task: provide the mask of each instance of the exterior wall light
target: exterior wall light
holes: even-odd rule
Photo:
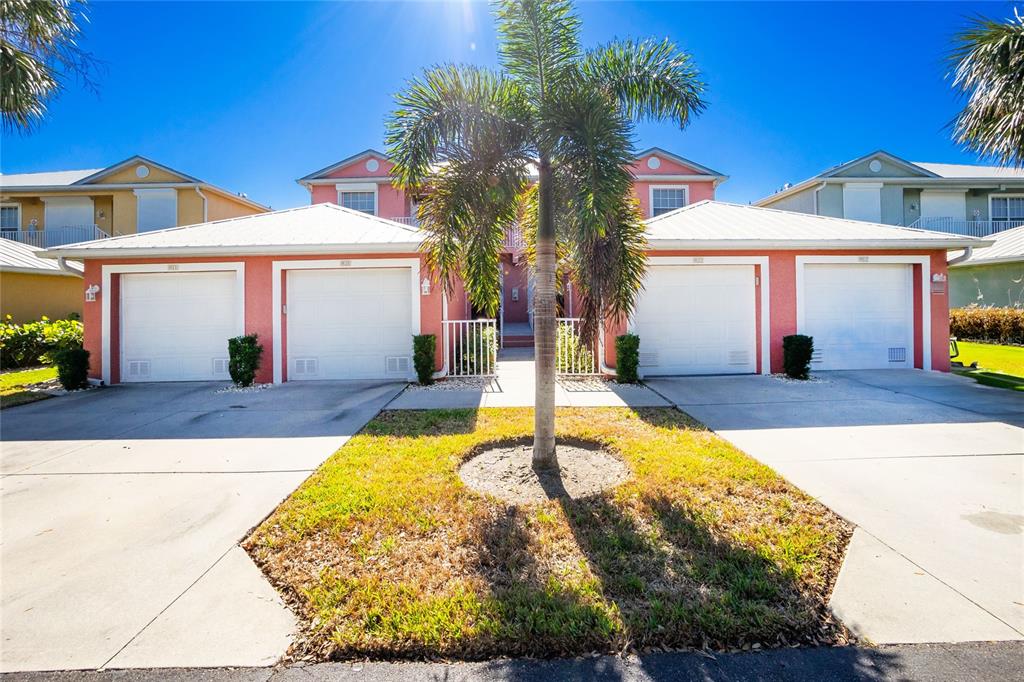
[[[88,302],[92,302],[96,301],[96,297],[100,290],[100,286],[96,284],[91,284],[85,291],[85,300]]]
[[[425,296],[430,295],[431,290],[431,286],[430,282],[428,278],[424,277],[421,283],[421,293]]]

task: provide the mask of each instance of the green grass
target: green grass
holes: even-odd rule
[[[32,390],[32,386],[55,379],[57,374],[55,367],[41,367],[37,368],[21,369],[0,373],[0,409],[11,407],[49,398],[48,394]]]
[[[765,646],[843,641],[846,633],[832,619],[826,606],[851,528],[829,510],[683,414],[672,409],[559,409],[558,437],[598,443],[623,459],[632,473],[629,481],[597,497],[512,506],[465,488],[457,474],[459,464],[490,442],[529,439],[533,424],[532,409],[386,411],[337,452],[244,542],[248,551],[301,616],[302,630],[295,653],[320,658],[483,658],[504,655],[572,655],[666,646],[729,648],[758,643]]]
[[[955,360],[962,362],[966,367],[977,361],[979,368],[1013,376],[1024,378],[1024,347],[970,342],[958,342],[960,354]]]

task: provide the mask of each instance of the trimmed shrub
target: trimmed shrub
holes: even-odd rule
[[[1024,345],[1024,308],[1016,307],[984,307],[973,305],[964,308],[950,309],[950,334],[961,340],[976,341],[1007,344]]]
[[[254,381],[255,375],[260,366],[263,349],[262,345],[258,343],[258,334],[249,334],[228,339],[229,365],[229,373],[233,382],[239,386],[251,386]]]
[[[84,388],[88,386],[89,351],[82,348],[64,348],[52,352],[52,360],[57,369],[58,380],[65,390],[74,390]]]
[[[617,381],[621,383],[637,383],[638,377],[640,336],[632,334],[625,334],[617,337],[615,342],[616,356],[616,367]]]
[[[436,337],[432,334],[413,335],[413,361],[419,383],[423,385],[428,385],[433,383],[433,377],[436,346]]]
[[[37,321],[20,324],[14,324],[9,314],[0,324],[0,368],[7,369],[35,366],[41,364],[51,364],[53,360],[52,354],[59,350],[81,348],[83,341],[83,327],[81,322],[69,319],[52,321],[45,317]]]
[[[786,375],[795,379],[806,380],[809,375],[811,358],[813,351],[813,338],[805,335],[796,334],[783,337],[784,369]]]

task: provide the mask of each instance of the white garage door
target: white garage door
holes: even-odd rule
[[[227,340],[242,333],[235,272],[181,272],[172,273],[125,274],[121,276],[121,299],[120,314],[121,336],[121,382],[164,381],[228,380],[227,361]]]
[[[287,344],[289,380],[389,378],[403,380],[411,376],[412,325],[411,320],[411,270],[407,268],[327,270],[291,270],[287,276]]]
[[[812,369],[836,369],[909,368],[913,366],[913,299],[912,266],[904,264],[808,264],[804,266],[803,289],[803,323],[800,332],[813,337],[815,351]]]
[[[756,323],[754,266],[745,265],[653,266],[649,268],[647,280],[634,317],[633,329],[640,337],[640,369],[645,376],[750,373],[756,372]]]

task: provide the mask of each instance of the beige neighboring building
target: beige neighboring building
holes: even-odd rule
[[[37,247],[52,247],[77,242],[193,224],[266,212],[268,208],[251,200],[140,156],[135,156],[106,168],[19,174],[0,174],[0,236]]]
[[[80,263],[64,262],[49,258],[40,258],[36,255],[41,249],[11,240],[0,238],[0,316],[10,315],[15,323],[21,323],[37,320],[44,316],[54,319],[63,319],[72,314],[82,316],[84,289],[82,282],[83,267]]]

